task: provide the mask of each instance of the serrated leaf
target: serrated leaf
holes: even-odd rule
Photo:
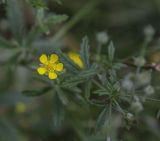
[[[58,95],[56,93],[53,100],[53,126],[57,129],[59,129],[62,125],[62,123],[64,119],[64,107],[60,100]]]
[[[20,8],[20,5],[19,5],[17,0],[7,0],[7,15],[9,22],[12,33],[17,41],[20,43],[22,42],[24,36],[24,32],[25,26],[24,17]]]
[[[108,47],[108,57],[110,61],[113,61],[115,52],[115,48],[114,47],[113,42],[111,42]]]
[[[90,46],[89,45],[89,41],[87,36],[85,36],[82,40],[80,54],[80,56],[84,64],[84,66],[86,69],[90,67],[89,54],[89,50]]]
[[[27,96],[38,96],[46,94],[50,89],[51,91],[51,87],[46,87],[41,89],[35,90],[28,90],[22,91],[22,95],[23,94]]]
[[[107,117],[107,108],[106,106],[100,114],[99,114],[96,124],[96,132],[100,131],[104,125],[105,121],[106,123]]]

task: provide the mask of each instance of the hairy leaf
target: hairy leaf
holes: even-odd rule
[[[89,100],[91,92],[90,93],[92,84],[91,82],[93,81],[88,80],[85,84],[85,89],[84,87],[85,91],[84,89],[85,97],[88,101]]]
[[[60,100],[58,95],[56,93],[53,100],[53,127],[55,127],[57,129],[61,127],[62,125],[62,123],[64,119],[64,107],[62,103],[61,104],[61,100]]]
[[[84,66],[86,69],[90,67],[89,56],[89,47],[90,49],[88,38],[86,35],[82,40],[80,54],[82,60],[84,64]]]
[[[17,0],[7,0],[7,16],[10,24],[10,28],[12,32],[12,33],[16,39],[19,43],[23,43],[22,42],[24,35],[24,28],[25,30],[24,26],[25,27],[23,15],[19,4]]]

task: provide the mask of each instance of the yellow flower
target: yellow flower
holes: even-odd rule
[[[81,68],[85,67],[84,66],[79,54],[78,53],[70,52],[68,54],[69,58]]]
[[[16,113],[24,113],[26,110],[27,109],[25,104],[22,102],[18,102],[16,105],[15,109]]]
[[[57,55],[55,54],[51,54],[50,58],[49,56],[48,58],[46,54],[42,54],[39,59],[41,63],[40,65],[41,66],[37,68],[37,72],[41,75],[47,74],[50,80],[51,79],[56,79],[57,77],[57,72],[59,72],[63,70],[63,64],[58,61],[59,59]]]

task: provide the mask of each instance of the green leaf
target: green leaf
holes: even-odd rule
[[[22,12],[20,8],[20,6],[17,0],[7,0],[7,15],[10,25],[10,26],[12,33],[17,41],[20,43],[22,43],[22,42],[24,35],[25,31],[24,33],[25,25],[24,18],[22,17],[24,17]]]
[[[111,41],[108,47],[108,57],[110,61],[113,61],[115,52],[115,49],[112,41]]]
[[[98,74],[98,70],[96,69],[91,69],[93,68],[86,70],[85,70],[80,73],[79,74],[78,76],[82,78],[88,78],[97,74]]]
[[[68,16],[64,14],[60,15],[54,14],[52,14],[48,16],[46,20],[46,24],[49,24],[47,25],[52,26],[56,24],[59,24],[67,20],[68,18]]]
[[[64,107],[62,103],[61,104],[61,100],[60,100],[58,95],[56,93],[53,100],[53,126],[54,128],[59,129],[62,125],[62,123],[64,119]]]
[[[62,83],[62,86],[69,87],[71,87],[76,86],[76,85],[84,82],[88,80],[87,79],[92,77],[96,75],[98,72],[97,70],[89,69],[90,70],[86,70],[81,72],[75,76],[73,77],[71,77]]]
[[[45,13],[43,8],[41,8],[37,10],[36,18],[38,23],[40,26],[40,27],[44,27],[43,26],[45,15]]]
[[[75,86],[73,87],[74,86],[69,86],[71,87],[61,85],[61,88],[65,91],[67,91],[71,93],[81,93],[83,91],[81,89]]]
[[[89,41],[87,36],[85,36],[82,40],[80,54],[80,56],[84,64],[84,66],[86,69],[90,67],[89,56],[89,50],[90,46],[89,45]]]
[[[62,101],[60,102],[64,105],[68,104],[68,100],[66,96],[65,95],[65,94],[62,89],[58,86],[55,87],[55,88],[60,101]]]
[[[10,43],[10,42],[1,36],[0,37],[0,48],[4,48],[13,49],[17,46]]]
[[[96,132],[100,131],[104,125],[105,121],[106,123],[107,117],[107,107],[105,107],[98,117],[96,124]]]
[[[98,94],[100,96],[106,95],[110,95],[110,91],[109,93],[106,89],[99,89],[95,91],[94,90],[93,94]]]
[[[124,111],[116,100],[114,100],[115,105],[114,105],[116,110],[122,114],[126,114],[125,113]]]
[[[91,92],[90,93],[92,84],[91,82],[93,81],[89,80],[86,82],[85,83],[85,91],[84,89],[85,97],[88,101],[89,100]]]
[[[38,96],[46,94],[50,89],[51,91],[51,87],[47,87],[37,90],[26,90],[21,93],[25,95],[28,96]]]

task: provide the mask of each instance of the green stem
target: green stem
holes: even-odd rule
[[[102,45],[103,44],[99,43],[97,49],[97,55],[99,56],[101,53]]]
[[[109,115],[108,122],[108,134],[106,138],[106,141],[111,141],[111,126],[110,121],[111,123],[112,110],[112,105],[113,104],[109,103],[109,110],[108,115],[109,113],[108,117]]]

